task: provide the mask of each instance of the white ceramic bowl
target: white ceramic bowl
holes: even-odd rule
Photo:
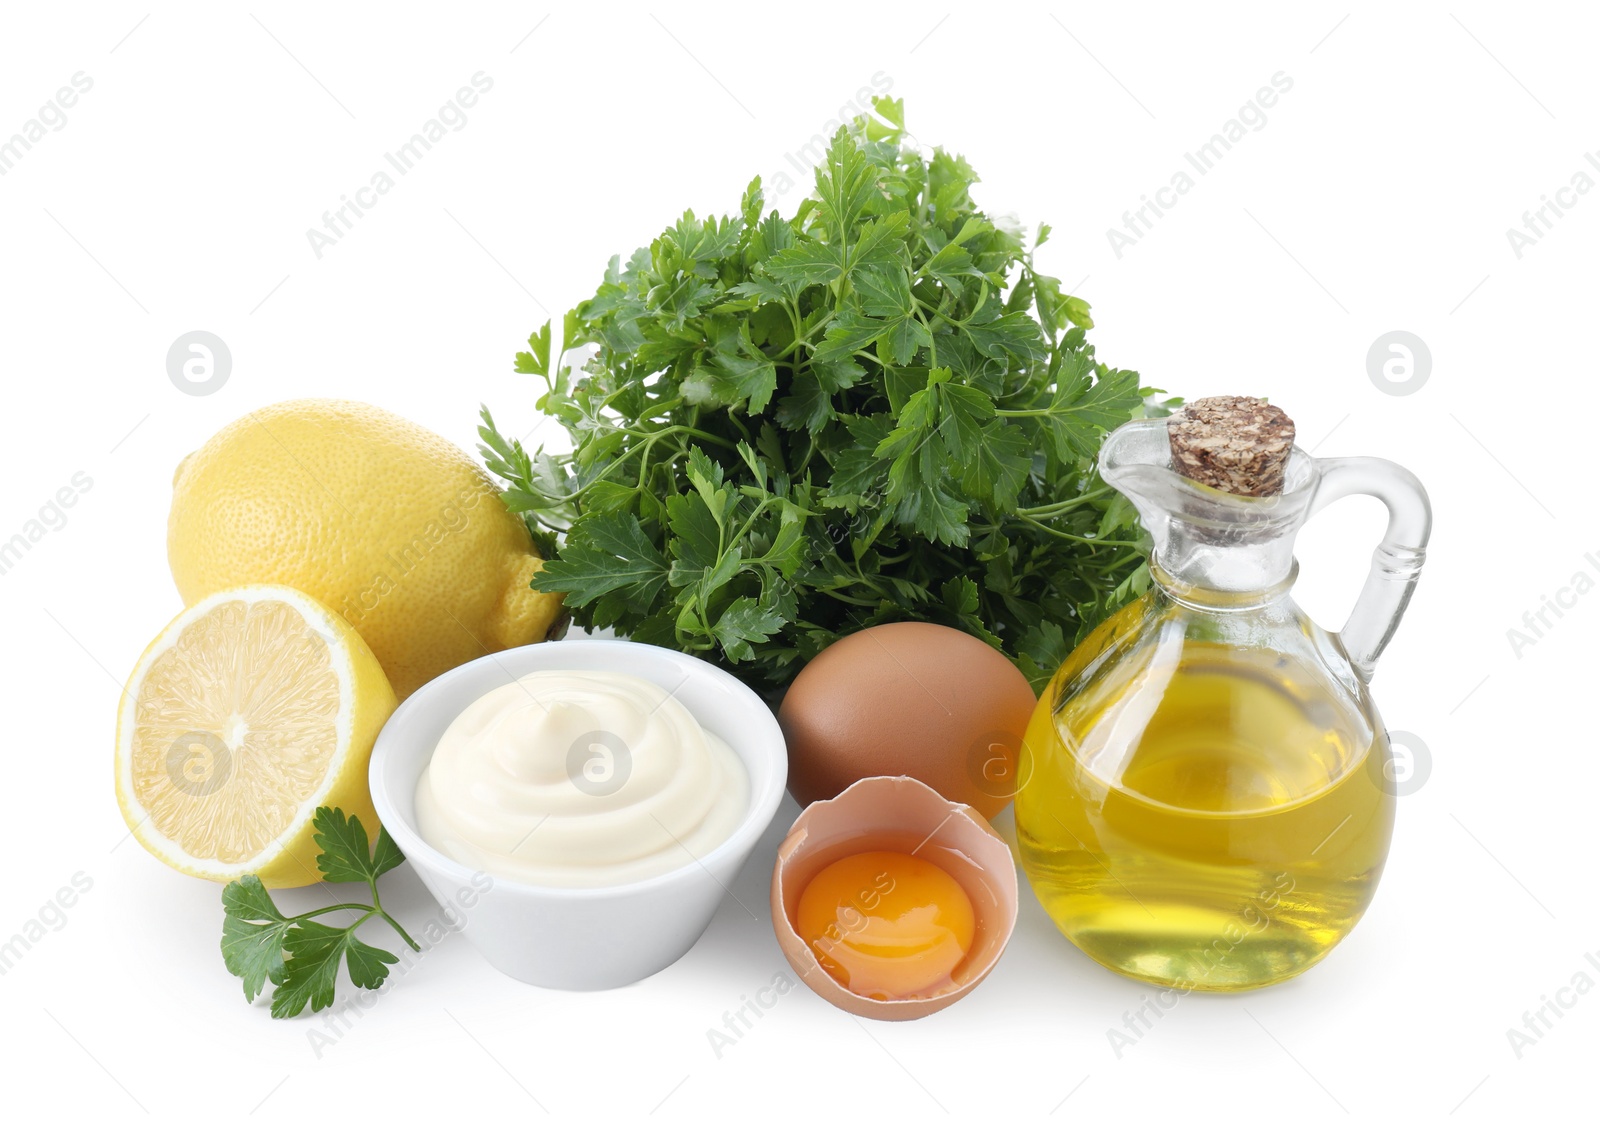
[[[436,900],[464,922],[463,935],[499,970],[519,980],[541,986],[573,990],[606,989],[638,981],[674,963],[695,944],[777,809],[786,785],[787,759],[784,740],[773,713],[760,697],[733,676],[695,657],[631,641],[585,639],[540,643],[488,655],[450,671],[421,687],[394,712],[377,740],[370,762],[370,785],[376,812]],[[706,729],[725,740],[743,760],[752,784],[749,810],[731,837],[701,857],[665,874],[623,885],[591,889],[542,887],[477,874],[426,843],[416,829],[415,785],[443,732],[462,710],[486,692],[538,670],[588,670],[620,672],[646,678],[672,693]]]

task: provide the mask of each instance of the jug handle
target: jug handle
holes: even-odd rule
[[[1424,487],[1410,471],[1388,460],[1372,457],[1317,459],[1320,480],[1309,511],[1313,514],[1340,498],[1355,494],[1372,496],[1384,503],[1389,515],[1384,539],[1374,551],[1371,569],[1358,599],[1338,637],[1354,669],[1363,682],[1370,682],[1379,656],[1392,637],[1406,609],[1420,573],[1431,528],[1431,507]]]

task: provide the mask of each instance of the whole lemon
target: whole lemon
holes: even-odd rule
[[[490,652],[544,639],[560,613],[560,595],[533,592],[529,582],[542,565],[524,523],[505,508],[484,469],[449,441],[393,414],[363,403],[318,399],[290,401],[259,409],[225,427],[179,465],[168,528],[168,562],[186,605],[228,588],[251,584],[282,584],[304,592],[344,617],[371,648],[400,699],[448,669]]]

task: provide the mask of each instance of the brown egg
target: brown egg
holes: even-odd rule
[[[858,1016],[889,1020],[917,1019],[941,1010],[971,992],[994,967],[1013,932],[1018,908],[1018,879],[1009,847],[970,806],[950,802],[917,780],[903,777],[872,777],[855,783],[836,798],[807,806],[778,849],[770,895],[774,931],[788,963],[813,992],[835,1006]],[[800,902],[809,883],[829,865],[851,855],[884,850],[907,853],[937,865],[958,882],[972,903],[974,923],[971,945],[947,986],[931,997],[884,999],[855,994],[830,975],[796,927]]]
[[[1037,700],[1027,680],[1003,654],[968,633],[935,624],[907,622],[871,627],[838,640],[805,666],[788,690],[778,713],[789,751],[789,790],[802,805],[835,796],[860,778],[905,775],[923,781],[949,800],[972,805],[988,819],[999,813],[1014,795],[1017,751]]]

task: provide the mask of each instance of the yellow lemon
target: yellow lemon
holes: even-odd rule
[[[397,700],[374,654],[351,627],[326,607],[288,587],[261,585],[215,593],[182,613],[146,648],[126,686],[119,710],[115,767],[118,802],[133,835],[154,855],[182,872],[222,882],[255,872],[268,887],[298,887],[319,881],[311,818],[325,804],[358,817],[373,838],[379,827],[366,782],[371,748]]]
[[[348,621],[372,648],[401,699],[438,674],[486,653],[545,639],[560,611],[560,596],[532,591],[528,584],[541,565],[523,521],[506,510],[486,472],[456,446],[415,424],[367,404],[329,400],[298,400],[261,408],[222,429],[177,468],[168,533],[169,564],[186,603],[241,584],[274,583],[291,586],[324,603]]]

